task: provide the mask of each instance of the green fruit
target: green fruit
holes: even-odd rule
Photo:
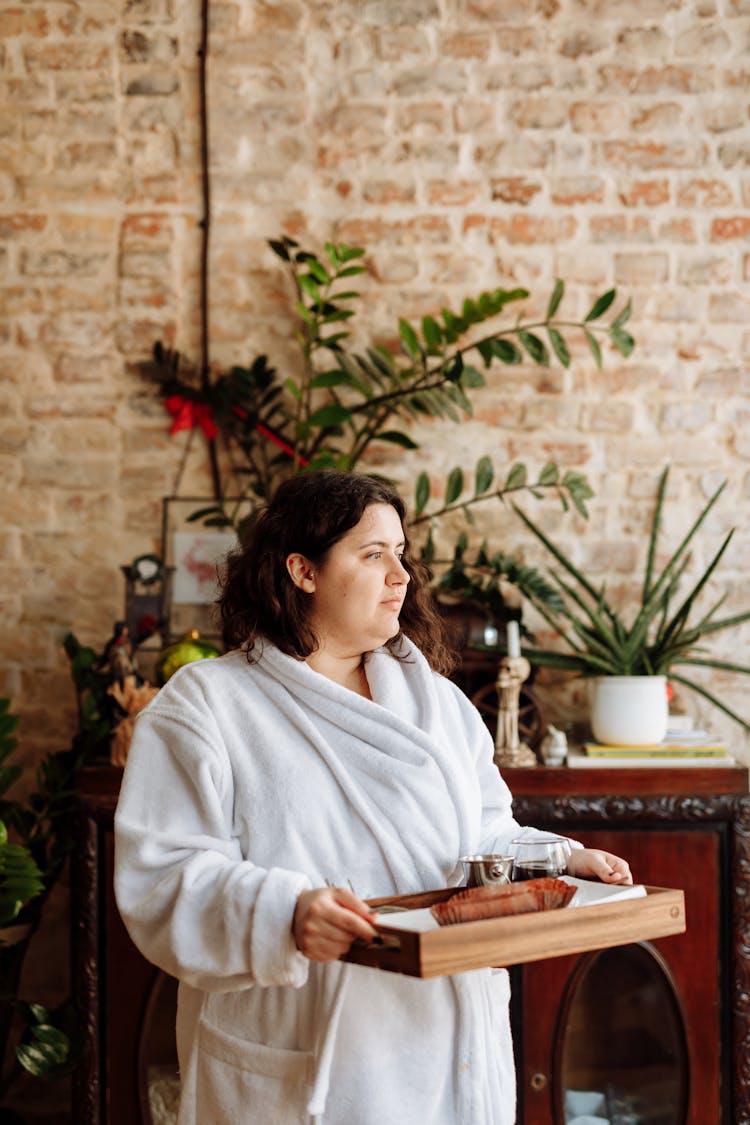
[[[218,657],[221,653],[213,644],[201,639],[197,630],[188,633],[178,641],[166,647],[160,655],[155,668],[158,683],[163,686],[177,670],[188,663],[198,660]]]

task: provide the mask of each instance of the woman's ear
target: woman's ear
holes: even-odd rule
[[[286,562],[287,570],[294,584],[305,593],[314,593],[315,589],[315,572],[313,567],[309,560],[302,555],[297,553],[288,555]]]

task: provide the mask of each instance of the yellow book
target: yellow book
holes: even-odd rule
[[[649,745],[627,746],[605,745],[592,742],[588,742],[583,745],[587,755],[591,757],[704,757],[725,756],[728,750],[727,744],[718,742],[672,742]]]

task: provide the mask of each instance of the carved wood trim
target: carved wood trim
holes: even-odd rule
[[[72,1079],[73,1125],[100,1125],[102,1088],[101,1075],[99,956],[99,825],[84,809],[78,809],[74,831],[74,849],[71,865],[71,933],[73,994],[84,1037],[83,1055]]]

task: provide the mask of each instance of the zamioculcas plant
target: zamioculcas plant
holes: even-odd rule
[[[597,589],[560,549],[522,511],[515,509],[526,527],[549,552],[566,574],[564,578],[553,571],[549,573],[562,598],[556,607],[538,596],[531,587],[523,592],[545,620],[554,628],[570,651],[566,652],[525,648],[525,654],[533,664],[570,670],[585,676],[639,676],[664,675],[694,691],[750,731],[750,724],[689,675],[689,668],[702,667],[750,675],[750,666],[715,658],[702,643],[707,637],[750,621],[750,610],[722,618],[718,613],[727,595],[721,597],[706,611],[699,610],[698,599],[705,590],[733,536],[734,530],[729,531],[705,570],[684,596],[678,592],[690,560],[689,546],[723,491],[726,481],[716,489],[662,570],[656,571],[656,554],[669,471],[666,467],[661,476],[649,535],[647,559],[639,604],[634,609],[629,622],[608,602],[604,585]]]
[[[243,506],[230,503],[227,496],[267,499],[284,477],[313,468],[355,469],[371,447],[386,443],[412,452],[418,446],[410,431],[412,421],[425,416],[460,421],[472,412],[471,393],[485,383],[485,371],[493,365],[571,363],[571,352],[564,334],[572,330],[584,339],[597,366],[602,364],[601,337],[626,357],[635,345],[625,326],[632,312],[628,301],[610,321],[603,319],[617,299],[614,288],[600,294],[582,320],[566,319],[559,314],[565,291],[563,280],[555,281],[544,315],[534,321],[506,314],[530,295],[526,289],[499,287],[464,300],[459,311],[446,308],[415,325],[402,318],[398,324],[398,346],[389,348],[380,342],[354,349],[350,325],[360,293],[351,286],[364,269],[365,249],[329,242],[318,256],[284,236],[268,243],[287,270],[292,292],[300,360],[293,371],[279,375],[264,355],[224,372],[204,372],[158,342],[144,372],[157,383],[173,420],[172,431],[201,429],[210,443],[222,442],[232,468],[231,479],[213,504],[194,514],[206,524],[236,526]],[[591,491],[582,473],[561,473],[550,464],[534,479],[521,464],[498,474],[486,456],[476,465],[474,490],[464,493],[463,473],[459,467],[449,472],[441,505],[430,511],[430,484],[424,473],[418,477],[414,510],[418,519],[433,519],[456,507],[466,512],[473,503],[523,489],[539,496],[552,493],[584,514]]]

